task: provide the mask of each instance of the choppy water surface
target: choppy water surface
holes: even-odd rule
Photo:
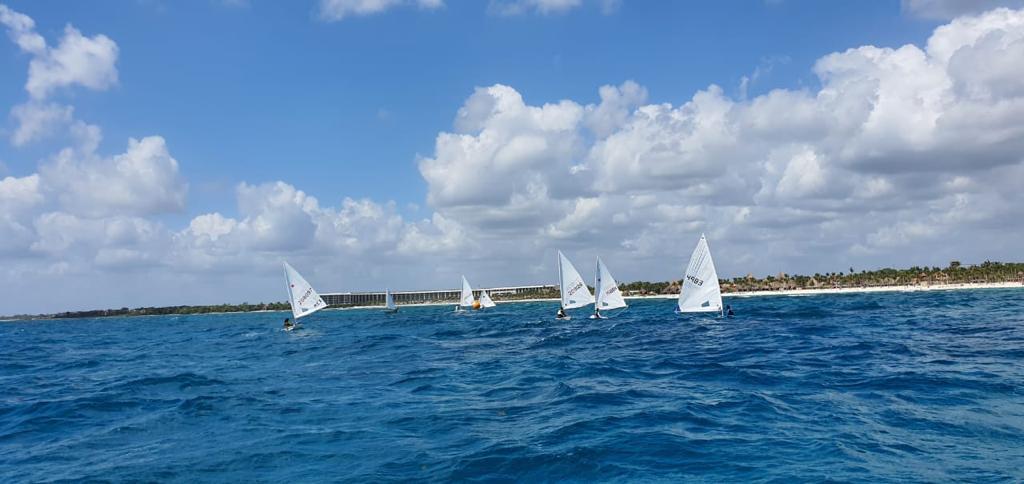
[[[309,319],[302,331],[280,332],[281,313],[0,323],[0,479],[5,482],[91,479],[207,481],[448,480],[787,481],[793,479],[1014,481],[1024,476],[1024,290],[727,299],[739,314],[730,320],[674,316],[672,300],[631,301],[632,307],[610,320],[592,321],[581,311],[569,322],[553,321],[554,303],[505,304],[486,312],[454,316],[448,307],[405,308],[395,316],[367,310],[323,312]]]

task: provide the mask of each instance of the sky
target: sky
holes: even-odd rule
[[[101,2],[0,0],[0,180],[0,315],[114,307],[285,300],[281,261],[287,260],[322,292],[455,288],[462,274],[479,287],[556,282],[556,250],[562,249],[588,278],[599,254],[619,281],[678,279],[701,232],[707,235],[721,277],[826,272],[992,260],[1020,261],[1024,225],[1024,0],[956,0],[647,2],[632,0],[224,0]]]

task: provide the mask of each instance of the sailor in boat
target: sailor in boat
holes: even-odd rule
[[[730,317],[734,316],[734,312],[730,305],[726,305],[725,308],[724,312],[726,317]]]
[[[556,319],[562,320],[563,319],[568,319],[568,317],[564,311],[564,310],[561,306],[556,314]]]
[[[289,318],[285,318],[284,323],[284,330],[288,331],[293,329],[294,327],[293,323],[291,322]]]
[[[600,313],[600,309],[596,307],[595,308],[594,318],[597,319],[602,319],[602,315]]]

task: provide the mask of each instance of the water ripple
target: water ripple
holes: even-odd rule
[[[729,320],[672,314],[672,300],[632,301],[631,308],[609,320],[589,321],[581,311],[570,321],[553,321],[554,303],[503,304],[491,311],[453,316],[449,307],[404,308],[397,316],[371,311],[325,311],[307,320],[300,332],[279,331],[282,314],[272,313],[5,323],[0,329],[0,481],[526,481],[951,481],[985,482],[1024,480],[1024,291],[992,290],[925,293],[746,298],[731,300],[739,315]]]

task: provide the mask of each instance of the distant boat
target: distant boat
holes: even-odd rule
[[[685,274],[678,301],[678,312],[682,313],[699,312],[722,312],[723,305],[718,277],[705,236],[702,234],[692,254]]]
[[[481,294],[479,299],[479,303],[481,308],[488,308],[495,307],[496,305],[485,290],[481,290]]]
[[[564,315],[564,310],[577,308],[585,306],[595,302],[595,301],[583,279],[569,260],[561,251],[558,251],[559,289],[560,287],[560,309],[558,319],[569,319],[569,316]]]
[[[394,298],[389,289],[386,288],[385,293],[385,313],[394,313],[398,312],[398,308],[394,300]]]
[[[467,308],[478,309],[480,304],[480,303],[476,301],[473,295],[473,291],[465,276],[462,276],[462,288],[459,303],[456,309],[457,312],[463,310],[463,308]]]
[[[292,309],[295,325],[286,328],[287,331],[297,326],[300,318],[310,315],[326,307],[327,306],[321,297],[303,277],[292,267],[287,262],[283,262],[284,269],[289,296],[289,301]]]
[[[593,319],[602,319],[601,310],[609,310],[627,307],[627,305],[617,283],[599,257],[598,256],[597,263],[595,281],[595,294],[596,298],[595,307],[595,313],[590,317]]]

